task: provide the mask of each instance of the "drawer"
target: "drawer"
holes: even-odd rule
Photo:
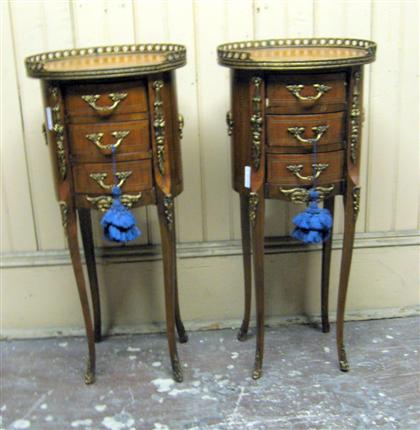
[[[111,145],[117,145],[116,152],[116,160],[129,159],[134,157],[138,159],[151,157],[150,144],[149,122],[145,120],[142,121],[93,123],[72,125],[69,126],[70,143],[72,158],[76,161],[101,161],[106,162],[110,160],[112,155]]]
[[[83,193],[102,194],[107,192],[111,192],[114,181],[112,170],[112,163],[89,163],[77,164],[73,166],[74,186],[76,193]],[[121,184],[121,188],[122,192],[138,192],[152,188],[152,163],[151,159],[142,160],[127,162],[122,162],[116,163],[116,171]]]
[[[300,74],[286,75],[276,74],[268,76],[267,80],[266,89],[267,104],[266,113],[281,113],[291,114],[336,112],[346,109],[346,73],[330,73],[328,74]]]
[[[145,112],[148,110],[147,103],[147,96],[145,82],[141,80],[115,83],[93,84],[83,84],[65,87],[65,107],[68,117],[86,116],[96,118],[112,118],[118,115],[123,114]]]
[[[284,147],[290,152],[295,151],[299,152],[312,151],[315,138],[318,151],[333,150],[337,150],[343,147],[345,118],[345,112],[332,113],[315,115],[267,115],[267,143],[269,147],[279,146]]]
[[[288,185],[312,185],[314,182],[314,172],[317,177],[316,182],[317,185],[341,181],[343,175],[344,151],[335,151],[333,152],[326,152],[317,154],[316,169],[316,174],[313,168],[313,154],[267,154],[267,182],[271,184]]]
[[[112,204],[112,197],[110,192],[104,192],[98,195],[84,194],[76,194],[75,198],[76,208],[83,208],[96,209],[102,211],[109,209]],[[122,202],[126,207],[131,208],[147,205],[156,204],[156,198],[155,191],[152,187],[151,189],[142,191],[122,194],[121,199]]]

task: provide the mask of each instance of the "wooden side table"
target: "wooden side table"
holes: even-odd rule
[[[355,225],[360,203],[359,169],[360,163],[360,143],[362,116],[363,65],[375,60],[376,43],[364,40],[329,39],[297,39],[250,41],[224,44],[218,47],[218,59],[220,64],[231,68],[232,111],[227,113],[228,131],[232,138],[233,188],[240,193],[243,257],[245,277],[245,312],[238,338],[244,341],[249,327],[251,299],[251,251],[252,247],[257,313],[257,343],[253,379],[260,378],[262,371],[264,343],[264,198],[289,200],[294,203],[307,203],[310,188],[315,186],[325,207],[334,213],[334,195],[344,195],[345,225],[337,310],[337,346],[340,370],[349,371],[343,339],[343,328],[346,296],[351,262]],[[328,301],[331,237],[323,244],[321,292],[322,331],[329,332]],[[315,143],[317,147],[317,159],[314,164],[313,154]]]
[[[122,193],[121,202],[128,207],[157,204],[161,234],[164,270],[166,323],[170,357],[175,381],[182,381],[182,370],[179,362],[175,340],[175,325],[181,342],[187,342],[187,336],[180,316],[177,285],[174,199],[183,189],[180,143],[183,120],[178,114],[174,70],[186,64],[186,49],[183,45],[163,44],[147,44],[65,50],[34,55],[26,59],[28,76],[41,79],[46,118],[45,132],[51,155],[57,197],[60,207],[81,303],[88,342],[88,359],[85,381],[88,385],[95,380],[95,342],[101,341],[101,313],[91,225],[90,209],[106,211],[112,203],[111,190],[114,182],[112,166],[112,145],[116,148],[116,173]],[[93,309],[93,324],[83,272],[77,234],[76,210],[78,212],[88,273]]]

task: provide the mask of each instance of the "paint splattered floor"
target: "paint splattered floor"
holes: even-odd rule
[[[237,342],[234,330],[190,333],[190,342],[179,346],[179,352],[184,368],[184,383],[178,384],[172,381],[169,369],[165,336],[159,335],[114,336],[97,345],[98,359],[97,382],[91,386],[84,386],[82,377],[84,365],[85,341],[79,338],[53,339],[2,342],[2,396],[1,401],[2,429],[63,430],[67,429],[140,430],[194,430],[337,429],[416,429],[420,428],[419,385],[419,336],[420,318],[395,319],[347,323],[347,344],[352,370],[346,374],[339,372],[336,361],[334,332],[327,335],[310,326],[298,325],[267,329],[264,375],[258,382],[250,379],[255,339],[252,335],[246,343]]]

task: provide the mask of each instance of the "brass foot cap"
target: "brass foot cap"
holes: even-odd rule
[[[347,360],[340,360],[339,362],[340,370],[343,372],[347,372],[351,369],[350,368],[349,364]]]
[[[253,371],[252,378],[255,380],[259,379],[260,377],[261,379],[262,373],[262,369],[256,369]]]
[[[184,331],[180,331],[179,335],[178,333],[178,338],[180,343],[187,343],[188,341],[188,336],[186,332],[185,333],[185,329]]]
[[[182,382],[183,380],[183,374],[181,366],[177,357],[172,361],[172,367],[174,380],[177,382]]]
[[[181,383],[179,382],[183,382],[183,374],[181,369],[173,369],[173,376],[175,381]]]
[[[92,371],[88,371],[85,373],[85,377],[84,380],[86,385],[89,385],[94,383],[95,381],[95,375]]]
[[[245,341],[247,338],[247,330],[245,330],[245,329],[241,327],[239,331],[238,330],[237,339],[240,341]]]

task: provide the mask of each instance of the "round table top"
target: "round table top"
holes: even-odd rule
[[[127,45],[73,49],[43,53],[27,57],[25,62],[28,75],[35,78],[63,80],[120,77],[149,74],[171,70],[186,65],[186,49],[184,45],[168,44],[142,44],[140,45]]]
[[[218,64],[237,69],[285,70],[293,70],[331,68],[360,65],[375,61],[376,45],[373,41],[354,39],[320,38],[302,38],[300,39],[286,39],[251,41],[236,42],[224,44],[218,47]]]

